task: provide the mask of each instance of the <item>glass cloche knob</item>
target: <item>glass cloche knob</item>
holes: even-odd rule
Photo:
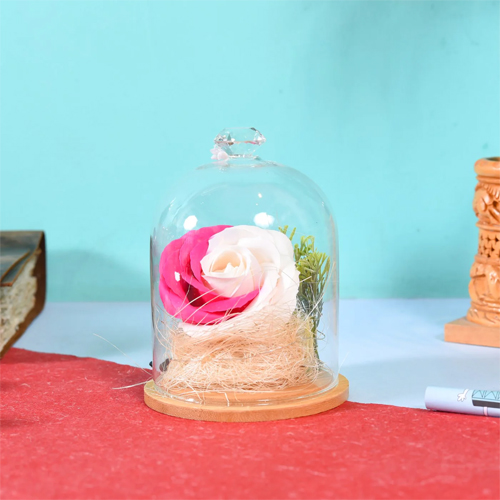
[[[254,157],[258,147],[266,141],[265,137],[256,128],[240,127],[233,128],[228,128],[224,129],[215,137],[214,141],[215,145],[221,149],[230,157]]]

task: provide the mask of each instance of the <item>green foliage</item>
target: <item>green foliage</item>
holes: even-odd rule
[[[294,257],[297,268],[300,274],[300,283],[297,297],[300,309],[311,319],[312,325],[312,332],[314,336],[314,345],[317,354],[317,343],[319,322],[322,314],[323,300],[326,285],[328,280],[330,269],[330,259],[328,255],[316,250],[315,245],[314,236],[302,236],[299,243],[294,243]],[[278,228],[283,234],[287,235],[292,243],[297,229],[295,227],[288,236],[288,226]]]

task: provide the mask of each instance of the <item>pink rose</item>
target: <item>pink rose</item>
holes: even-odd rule
[[[160,274],[159,290],[161,299],[168,313],[184,322],[199,325],[216,324],[243,311],[259,292],[258,288],[251,291],[237,296],[227,297],[214,291],[212,287],[208,286],[202,274],[201,261],[207,253],[210,237],[232,226],[219,225],[190,231],[180,238],[169,243],[162,253],[159,266]]]
[[[163,251],[160,261],[160,296],[168,313],[183,321],[182,329],[191,336],[210,334],[221,323],[231,319],[224,326],[236,327],[240,325],[256,324],[264,310],[270,312],[274,322],[287,322],[295,309],[299,282],[299,273],[295,265],[293,247],[288,237],[279,231],[264,229],[254,226],[224,226],[220,225],[191,231],[180,238],[171,242]]]

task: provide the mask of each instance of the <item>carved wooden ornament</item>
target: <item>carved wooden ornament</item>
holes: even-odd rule
[[[469,286],[469,291],[471,302],[466,318],[461,318],[445,325],[445,341],[496,347],[500,347],[500,157],[479,159],[474,166],[478,181],[473,202],[473,209],[478,219],[479,237],[478,252],[475,257],[470,273],[471,279]]]
[[[471,280],[469,286],[469,292],[471,299],[471,306],[467,314],[467,320],[487,326],[495,326],[500,328],[500,158],[490,158],[477,161],[475,166],[478,182],[473,202],[473,208],[478,220],[477,225],[479,229],[479,248],[470,272]]]

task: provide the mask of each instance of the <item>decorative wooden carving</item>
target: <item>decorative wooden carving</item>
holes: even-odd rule
[[[476,162],[475,166],[478,182],[473,202],[473,208],[478,220],[477,225],[479,229],[479,244],[478,251],[470,272],[471,280],[469,286],[469,292],[471,299],[471,306],[467,314],[467,320],[486,326],[500,327],[500,157],[482,159]]]
[[[445,325],[445,341],[494,347],[500,347],[500,157],[479,159],[474,166],[478,181],[473,202],[473,209],[478,219],[479,237],[478,252],[475,257],[470,273],[471,279],[469,286],[471,305],[466,317],[460,318]]]

